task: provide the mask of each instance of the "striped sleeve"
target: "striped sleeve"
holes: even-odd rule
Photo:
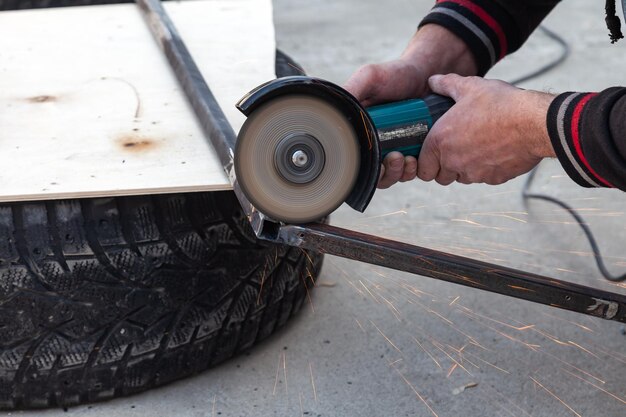
[[[472,51],[478,65],[479,75],[483,75],[497,62],[508,54],[518,49],[545,16],[559,0],[436,0],[436,4],[426,17],[420,22],[420,27],[426,24],[434,23],[445,27],[464,41]]]
[[[599,93],[580,93],[568,92],[557,96],[550,106],[547,117],[547,124],[551,142],[558,159],[569,176],[578,184],[585,187],[605,187],[626,190],[626,88],[614,87]]]

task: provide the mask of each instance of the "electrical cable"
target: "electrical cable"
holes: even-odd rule
[[[529,173],[522,189],[522,197],[526,205],[528,200],[534,199],[546,201],[557,205],[566,211],[573,217],[584,233],[592,250],[596,263],[598,269],[604,278],[612,282],[622,282],[626,280],[626,273],[619,276],[612,275],[607,269],[593,233],[588,225],[576,210],[566,203],[554,197],[544,194],[534,193],[530,192],[530,188],[539,168],[537,165]],[[566,40],[556,33],[543,26],[538,27],[542,32],[561,46],[561,53],[554,59],[547,64],[532,72],[509,82],[512,84],[517,84],[537,77],[549,71],[564,62],[570,53],[570,47]]]
[[[626,274],[619,276],[613,276],[607,269],[594,236],[589,226],[588,225],[576,210],[564,202],[554,197],[547,195],[528,192],[539,167],[535,167],[528,175],[522,190],[522,196],[525,202],[531,199],[541,200],[553,203],[559,206],[569,213],[573,217],[584,233],[591,247],[598,268],[603,277],[608,280],[614,282],[621,282],[626,280]]]
[[[542,25],[538,29],[547,36],[561,46],[561,53],[554,59],[540,68],[509,82],[511,84],[518,84],[537,77],[546,73],[564,62],[570,54],[570,47],[565,39],[555,32]]]

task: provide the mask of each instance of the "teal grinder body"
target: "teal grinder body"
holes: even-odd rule
[[[433,125],[454,103],[453,99],[435,94],[431,94],[422,99],[413,99],[370,107],[366,109],[377,131],[380,145],[382,158],[392,151],[397,151],[407,156],[418,156],[427,134]]]

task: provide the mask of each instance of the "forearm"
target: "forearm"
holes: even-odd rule
[[[548,112],[547,122],[551,140],[559,160],[570,177],[580,185],[587,187],[601,187],[618,188],[626,191],[626,116],[626,88],[614,87],[598,93],[563,93],[554,100]]]
[[[483,75],[497,62],[508,54],[518,49],[541,21],[560,0],[439,0],[428,15],[422,20],[420,27],[427,25],[434,24],[444,27],[456,35],[465,42],[473,55],[477,66],[477,75]]]
[[[422,66],[425,70],[427,77],[431,75],[440,74],[455,73],[461,75],[477,75],[477,65],[474,56],[472,52],[465,42],[452,32],[441,25],[429,24],[420,28],[411,39],[408,45],[402,54],[401,58],[413,64]]]

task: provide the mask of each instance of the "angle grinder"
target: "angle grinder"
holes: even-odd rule
[[[406,155],[417,156],[430,128],[454,103],[452,99],[434,94],[421,99],[413,99],[365,108],[346,90],[328,81],[306,76],[293,76],[276,79],[257,87],[241,99],[236,107],[248,117],[238,135],[234,157],[235,174],[241,189],[255,207],[269,218],[286,223],[304,223],[322,218],[345,202],[357,211],[364,212],[374,194],[380,173],[381,160],[391,151],[398,151]]]

